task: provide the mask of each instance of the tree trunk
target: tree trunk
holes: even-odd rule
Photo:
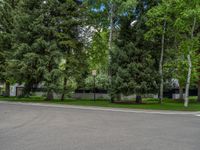
[[[200,102],[200,67],[198,71],[199,75],[198,88],[198,95],[197,102]],[[200,66],[200,61],[199,63],[199,68]],[[200,49],[199,52],[200,54]]]
[[[122,99],[121,93],[117,93],[116,98],[117,96],[117,101],[121,101]]]
[[[184,105],[186,107],[188,107],[189,99],[188,101],[189,93],[190,81],[191,77],[192,67],[191,57],[189,53],[187,57],[188,59],[188,66],[189,64],[188,71],[187,80],[185,92],[185,95],[184,102],[185,100]]]
[[[26,83],[23,91],[23,95],[24,97],[28,97],[32,94],[31,93],[33,87],[33,83],[32,82],[28,82],[29,83]]]
[[[164,21],[163,29],[162,38],[162,45],[160,58],[159,67],[160,81],[160,89],[159,98],[159,102],[162,103],[163,99],[163,86],[164,82],[163,77],[163,59],[164,53],[165,39],[166,24],[166,21]]]
[[[182,102],[184,100],[183,91],[183,87],[181,86],[179,86],[179,100]]]
[[[110,98],[110,102],[113,103],[115,102],[115,97],[113,93],[111,91]]]
[[[53,100],[54,96],[53,98],[53,91],[52,90],[48,90],[47,95],[47,96],[46,100]]]
[[[190,84],[192,69],[192,63],[190,54],[190,50],[194,47],[193,46],[189,47],[191,46],[188,46],[188,53],[187,57],[188,61],[188,72],[186,86],[185,92],[184,105],[186,107],[188,107],[189,99],[188,101],[189,96],[189,92]],[[192,40],[194,36],[194,32],[196,24],[196,16],[194,19],[192,28],[191,33],[191,38]]]
[[[138,104],[142,104],[142,97],[139,95],[137,95],[136,98],[136,103]]]
[[[110,11],[109,13],[110,17],[109,15],[110,23],[109,22],[110,26],[109,39],[108,45],[109,51],[108,60],[109,64],[108,71],[109,80],[111,88],[112,91],[112,73],[111,64],[112,66],[111,61],[111,55],[112,49],[113,33],[113,25],[114,27],[113,22],[113,16],[114,18],[113,10],[113,6],[114,8],[113,3],[114,2],[110,1]],[[114,93],[111,92],[111,100],[110,98],[111,103],[114,103],[114,99],[115,99]]]
[[[65,93],[67,89],[67,79],[68,78],[64,77],[63,88],[63,92],[61,97],[61,101],[64,101],[65,95]]]
[[[200,102],[200,79],[199,79],[199,82],[198,82],[198,99],[197,100],[198,102]],[[199,77],[200,78],[200,77]]]
[[[10,96],[10,82],[6,81],[5,86],[5,96],[8,97]]]
[[[110,20],[110,26],[109,39],[108,48],[109,46],[109,60],[110,62],[110,57],[112,49],[112,45],[113,33],[113,4],[111,1],[110,8],[110,18],[109,16]]]

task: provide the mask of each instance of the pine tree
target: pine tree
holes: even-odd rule
[[[154,92],[157,88],[157,83],[156,79],[157,75],[156,66],[153,49],[154,44],[150,42],[145,40],[144,35],[147,30],[147,26],[145,25],[146,19],[146,14],[148,10],[156,4],[156,1],[140,0],[142,1],[138,1],[137,5],[134,12],[132,11],[127,11],[125,16],[120,17],[120,30],[119,35],[115,43],[117,48],[113,51],[111,64],[112,64],[112,77],[113,75],[112,84],[112,92],[115,94],[120,95],[120,93],[127,95],[136,94],[136,102],[141,104],[141,96],[143,93]],[[131,27],[131,23],[133,20],[137,20],[135,25]]]
[[[59,47],[62,54],[62,61],[61,65],[62,79],[61,77],[62,85],[62,92],[61,100],[64,100],[65,96],[65,94],[71,89],[68,89],[68,84],[69,80],[73,79],[75,81],[79,79],[87,67],[85,66],[86,62],[86,56],[83,43],[85,39],[81,36],[82,30],[85,26],[84,25],[84,21],[86,20],[84,15],[85,11],[85,7],[81,1],[70,0],[66,0],[62,2],[61,2],[57,9],[58,9],[58,15],[57,19],[59,20],[57,36],[58,43],[58,47]]]
[[[48,1],[38,0],[33,1],[27,0],[22,3],[20,9],[18,17],[16,19],[16,23],[17,25],[15,30],[17,43],[15,47],[16,51],[15,55],[15,61],[16,61],[19,79],[20,81],[25,83],[26,87],[24,92],[29,94],[33,86],[39,83],[43,83],[47,91],[47,99],[49,100],[53,99],[53,92],[58,91],[59,89],[59,83],[62,79],[63,82],[62,99],[64,98],[64,95],[67,89],[67,78],[68,78],[81,71],[85,62],[82,41],[80,37],[80,29],[83,16],[81,2],[73,0],[56,1],[52,0]],[[65,63],[63,65],[63,59]]]
[[[0,1],[0,19],[1,17],[0,24],[0,71],[1,69],[0,76],[0,81],[6,82],[5,83],[6,85],[5,96],[10,96],[10,84],[12,79],[11,78],[11,72],[9,69],[10,60],[12,57],[12,47],[14,42],[13,37],[14,22],[15,12],[18,7],[19,0],[2,0],[4,1]]]
[[[56,35],[58,30],[57,25],[60,22],[57,19],[58,10],[56,9],[60,3],[57,1],[52,1],[34,0],[32,1],[28,0],[21,3],[20,10],[16,19],[16,26],[15,30],[16,36],[16,40],[17,42],[15,46],[16,51],[14,57],[17,65],[18,71],[18,78],[20,81],[25,83],[25,94],[29,94],[32,89],[34,85],[36,85],[42,81],[44,81],[47,91],[47,99],[53,99],[53,91],[56,87],[56,82],[60,73],[58,68],[60,60],[61,54],[58,47]]]

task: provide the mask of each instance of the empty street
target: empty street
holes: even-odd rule
[[[128,109],[107,109],[91,107],[81,107],[57,105],[33,104],[1,102],[0,105],[0,150],[200,150],[200,118],[198,114],[187,112],[179,112],[162,111],[158,112],[130,110]]]

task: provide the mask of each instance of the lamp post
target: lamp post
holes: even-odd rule
[[[94,102],[96,99],[96,90],[95,92],[96,84],[96,79],[97,71],[96,70],[92,70],[92,75],[94,79],[94,85],[93,89],[94,97]]]

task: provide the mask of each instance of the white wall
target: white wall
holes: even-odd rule
[[[172,98],[176,100],[180,98],[180,94],[174,94],[173,93]],[[185,94],[183,94],[183,98],[185,98]]]
[[[14,96],[12,97],[16,96],[16,88],[19,87],[25,87],[23,85],[19,85],[18,83],[15,84],[10,86],[10,96]]]

